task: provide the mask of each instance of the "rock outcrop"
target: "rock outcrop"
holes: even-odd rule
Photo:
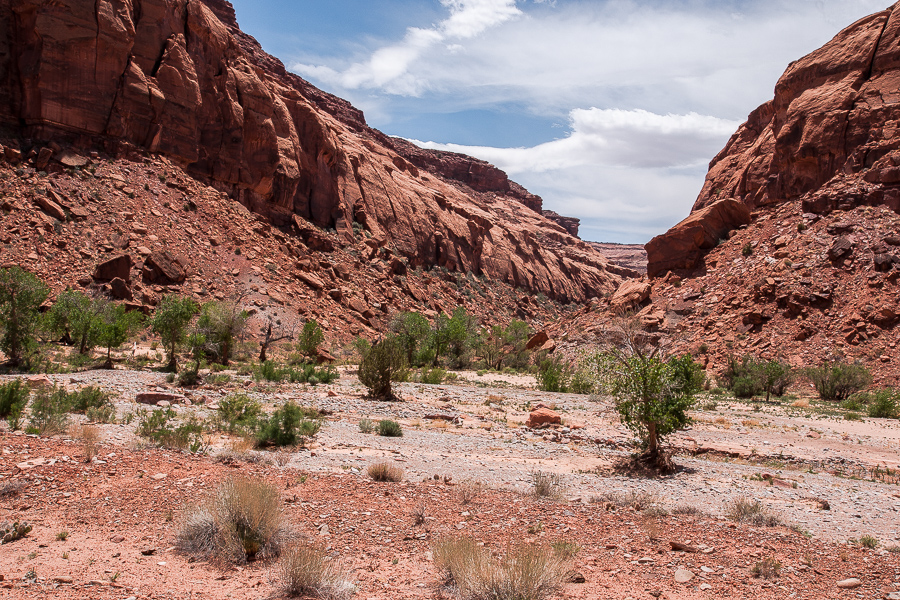
[[[0,121],[23,138],[53,141],[60,149],[38,157],[42,162],[87,160],[62,148],[97,149],[124,157],[136,150],[166,156],[199,180],[207,182],[287,232],[300,220],[323,229],[335,229],[345,244],[354,243],[363,228],[382,247],[390,247],[413,267],[434,267],[479,274],[564,301],[577,301],[614,291],[621,277],[607,271],[607,261],[584,242],[541,214],[541,200],[509,180],[501,170],[470,157],[421,149],[368,128],[360,111],[287,72],[278,60],[264,53],[257,42],[239,30],[233,8],[223,0],[134,0],[114,3],[83,0],[0,0]],[[12,147],[7,160],[21,160]]]
[[[652,239],[645,247],[648,255],[648,276],[654,277],[671,270],[682,270],[695,268],[706,251],[716,246],[719,240],[737,227],[751,223],[751,213],[746,204],[734,199],[723,199],[697,210],[684,220],[665,233]]]
[[[900,212],[900,93],[900,4],[890,8],[860,20],[842,31],[826,45],[790,65],[776,85],[774,99],[755,110],[711,163],[708,177],[694,207],[698,211],[721,198],[737,198],[752,208],[801,198],[806,211],[821,213],[863,205],[885,205]]]

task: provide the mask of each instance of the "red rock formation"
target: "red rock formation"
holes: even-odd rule
[[[655,237],[645,246],[648,256],[648,276],[654,277],[670,270],[692,269],[697,266],[705,251],[714,247],[728,232],[741,225],[749,224],[751,220],[750,210],[745,204],[733,199],[723,199],[698,210],[664,234]]]
[[[280,227],[292,227],[297,216],[322,228],[335,228],[346,244],[355,240],[354,222],[360,223],[382,247],[391,247],[415,266],[437,266],[484,275],[565,301],[580,300],[614,290],[619,281],[600,254],[540,214],[541,202],[487,163],[458,155],[425,151],[367,128],[362,114],[344,101],[324,93],[287,71],[278,60],[264,53],[256,41],[239,31],[232,6],[223,0],[134,0],[119,3],[85,0],[0,0],[0,120],[28,137],[123,151],[130,147],[165,155],[201,181],[206,181]]]
[[[721,198],[738,198],[752,208],[801,198],[805,209],[821,213],[861,205],[885,205],[900,211],[900,156],[897,120],[900,115],[900,49],[900,4],[891,8],[862,19],[841,32],[825,46],[791,64],[776,85],[774,99],[755,110],[712,162],[705,184],[693,209],[698,210]]]

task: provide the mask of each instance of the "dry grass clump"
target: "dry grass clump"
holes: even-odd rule
[[[228,479],[203,503],[187,508],[177,538],[177,546],[183,551],[203,558],[236,564],[278,555],[289,533],[284,523],[281,505],[280,492],[277,488],[264,482],[245,479]]]
[[[676,515],[691,516],[699,516],[703,514],[703,511],[699,507],[692,505],[677,505],[671,512]]]
[[[768,580],[776,578],[780,575],[781,563],[772,557],[768,557],[758,562],[750,569],[754,577],[760,577]]]
[[[96,457],[99,452],[100,446],[99,447],[100,438],[99,431],[96,427],[88,425],[83,425],[77,429],[75,436],[81,443],[85,463],[90,463]]]
[[[502,558],[494,558],[483,546],[478,546],[473,539],[464,537],[445,537],[434,542],[432,549],[435,564],[442,574],[444,585],[462,600],[539,600],[548,596],[559,588],[568,574],[568,561],[548,548],[525,544],[512,547]]]
[[[475,500],[482,491],[483,485],[481,482],[473,481],[468,479],[461,482],[458,487],[457,491],[460,503],[466,505]]]
[[[566,488],[560,475],[555,473],[547,473],[539,471],[535,471],[531,473],[533,490],[533,494],[538,497],[560,498],[564,495]]]
[[[780,518],[769,510],[759,500],[752,500],[744,496],[740,496],[727,503],[725,507],[725,514],[727,518],[734,521],[748,523],[758,526],[762,526],[773,527],[782,524]]]
[[[387,462],[381,462],[370,465],[367,469],[367,475],[373,480],[379,482],[398,482],[402,481],[404,474],[403,469]]]
[[[26,488],[26,483],[20,480],[13,480],[0,483],[0,499],[17,496],[19,494]]]
[[[277,570],[277,579],[282,592],[289,596],[317,597],[327,600],[347,600],[353,593],[354,589],[344,568],[341,564],[329,558],[326,553],[317,548],[300,545],[289,547],[282,555]]]

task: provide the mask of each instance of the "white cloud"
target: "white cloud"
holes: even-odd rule
[[[647,239],[682,219],[687,213],[697,192],[697,177],[702,177],[710,158],[722,147],[740,123],[694,113],[682,115],[658,115],[647,111],[591,108],[573,110],[570,115],[570,133],[567,137],[528,148],[497,148],[413,141],[422,147],[468,154],[492,162],[534,193],[544,196],[546,208],[585,220],[584,238],[614,241]]]

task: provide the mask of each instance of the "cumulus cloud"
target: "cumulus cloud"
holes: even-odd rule
[[[493,163],[534,192],[544,196],[546,208],[584,219],[587,238],[620,241],[649,238],[675,223],[686,215],[698,190],[697,181],[702,175],[709,160],[723,145],[738,126],[737,122],[694,113],[661,115],[642,110],[630,110],[589,108],[573,110],[570,115],[570,134],[564,138],[526,148],[498,148],[412,140],[422,147],[468,154]]]

